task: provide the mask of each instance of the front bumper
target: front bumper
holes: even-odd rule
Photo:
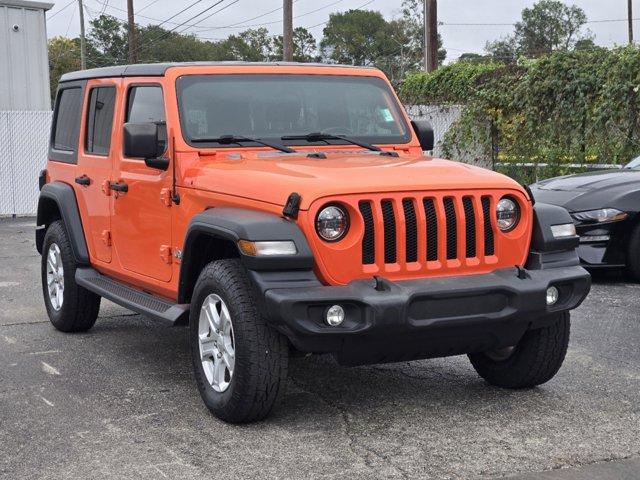
[[[285,283],[264,290],[265,308],[272,324],[290,339],[293,345],[302,352],[333,352],[342,364],[380,363],[477,352],[514,345],[527,330],[544,326],[553,321],[553,314],[575,308],[583,301],[590,289],[590,275],[578,265],[557,268],[530,270],[514,268],[498,270],[488,274],[391,282],[383,280],[376,285],[375,280],[359,280],[344,286],[322,286],[288,287]],[[344,307],[347,319],[338,327],[330,327],[323,322],[326,309],[335,303]],[[554,306],[546,306],[546,290],[551,284],[559,288],[561,298]]]

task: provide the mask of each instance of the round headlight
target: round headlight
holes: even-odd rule
[[[316,219],[316,230],[320,237],[326,241],[331,242],[337,241],[344,237],[348,230],[349,226],[349,218],[347,212],[342,208],[336,205],[329,205],[320,210]]]
[[[520,219],[520,209],[516,201],[508,197],[503,197],[498,203],[496,208],[497,224],[501,231],[506,232],[512,231],[517,226]]]

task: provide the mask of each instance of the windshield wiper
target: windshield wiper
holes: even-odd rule
[[[341,140],[361,147],[372,151],[381,152],[382,149],[374,145],[356,140],[347,136],[320,132],[308,133],[310,134],[285,136],[281,137],[281,140],[286,141],[304,140],[311,142],[334,140]]]
[[[287,153],[296,153],[296,151],[286,146],[259,139],[235,135],[223,135],[216,138],[200,138],[192,139],[193,142],[202,143],[217,143],[223,145],[238,144],[240,145],[244,142],[252,142],[278,150]]]

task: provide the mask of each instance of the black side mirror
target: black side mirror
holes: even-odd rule
[[[433,150],[435,145],[434,132],[432,125],[428,121],[422,120],[416,120],[411,122],[413,128],[418,138],[420,144],[423,151],[429,151]]]
[[[151,123],[126,123],[124,126],[124,156],[131,158],[143,158],[146,165],[152,168],[163,170],[167,170],[169,165],[169,159],[160,157],[161,153],[159,146],[158,131],[158,124],[149,122]]]

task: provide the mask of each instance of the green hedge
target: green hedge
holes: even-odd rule
[[[462,117],[447,134],[444,145],[447,155],[466,148],[483,148],[486,154],[502,162],[543,162],[551,165],[547,172],[566,171],[565,165],[571,163],[625,163],[640,153],[640,107],[638,97],[640,89],[640,49],[636,47],[622,47],[611,50],[597,48],[585,51],[558,52],[539,59],[521,61],[518,65],[455,63],[430,74],[421,73],[408,76],[401,89],[401,95],[406,102],[416,104],[461,104],[465,106]],[[519,175],[517,168],[507,168],[515,177]]]

